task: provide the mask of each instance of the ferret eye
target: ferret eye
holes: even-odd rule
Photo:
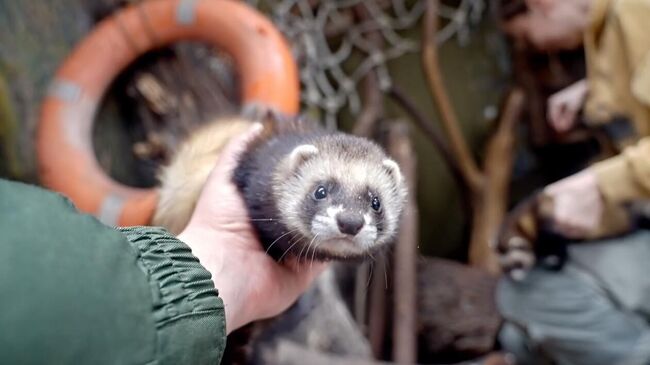
[[[322,186],[318,186],[314,193],[314,198],[318,200],[321,200],[326,198],[327,196],[327,192],[326,188]]]
[[[378,211],[380,210],[381,206],[381,205],[380,201],[378,197],[373,197],[372,199],[371,206],[373,210]]]

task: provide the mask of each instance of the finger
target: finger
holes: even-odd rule
[[[236,166],[241,156],[246,150],[247,147],[261,132],[264,126],[260,123],[253,123],[250,129],[240,135],[233,137],[223,149],[220,154],[219,158],[210,176],[209,180],[215,178],[230,179],[230,173]]]
[[[549,124],[554,128],[555,123],[559,116],[562,107],[561,104],[552,99],[548,102],[547,112],[547,116]]]
[[[566,103],[562,103],[557,109],[553,115],[553,119],[551,123],[552,128],[558,133],[564,131],[565,126],[567,122],[567,119],[571,113],[569,108]]]
[[[567,130],[568,118],[566,111],[558,115],[558,117],[554,120],[553,127],[556,132],[559,133],[565,132]]]
[[[559,133],[563,132],[565,130],[568,118],[568,114],[569,112],[565,105],[563,104],[556,112],[552,121],[551,125],[554,130]]]
[[[570,109],[566,109],[561,115],[557,121],[556,130],[561,133],[570,130],[576,117],[576,112]]]

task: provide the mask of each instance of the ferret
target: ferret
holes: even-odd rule
[[[397,232],[407,193],[405,181],[396,162],[389,158],[379,146],[370,140],[338,132],[328,132],[316,124],[300,119],[270,120],[266,118],[261,136],[251,143],[241,157],[232,178],[245,202],[251,223],[256,231],[265,250],[278,261],[288,255],[321,260],[363,258],[384,247],[393,240]],[[231,137],[248,129],[255,120],[244,117],[232,117],[215,121],[196,131],[182,144],[170,163],[161,173],[160,198],[152,223],[166,228],[173,233],[179,233],[188,223],[201,191],[223,147]]]
[[[524,280],[528,273],[535,265],[539,265],[549,270],[561,270],[568,257],[567,245],[573,241],[554,232],[548,219],[552,211],[552,203],[540,191],[530,197],[517,204],[514,208],[505,218],[499,230],[497,240],[497,250],[502,269],[513,279],[519,281]]]

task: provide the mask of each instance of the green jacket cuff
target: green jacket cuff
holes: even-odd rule
[[[216,363],[220,362],[226,343],[225,320],[224,307],[209,273],[199,262],[188,246],[161,228],[153,227],[128,227],[119,229],[138,253],[138,261],[142,269],[148,277],[153,300],[153,313],[158,333],[158,350],[160,363],[178,364],[183,363]]]

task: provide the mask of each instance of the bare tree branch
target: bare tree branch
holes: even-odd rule
[[[472,234],[470,241],[469,256],[469,262],[476,266],[484,268],[492,273],[497,274],[499,269],[496,253],[491,243],[495,238],[507,210],[508,192],[513,160],[515,140],[515,128],[520,118],[524,102],[524,95],[521,89],[514,89],[507,96],[502,112],[497,129],[488,142],[486,149],[486,155],[484,163],[485,183],[474,205],[474,214]]]
[[[442,123],[450,141],[450,146],[459,163],[461,173],[471,191],[475,193],[480,190],[483,180],[482,172],[480,172],[460,129],[458,119],[444,85],[444,81],[441,74],[438,56],[437,44],[435,40],[438,26],[438,12],[439,4],[438,0],[428,0],[424,21],[422,40],[422,62],[427,78],[429,88],[438,107]]]

